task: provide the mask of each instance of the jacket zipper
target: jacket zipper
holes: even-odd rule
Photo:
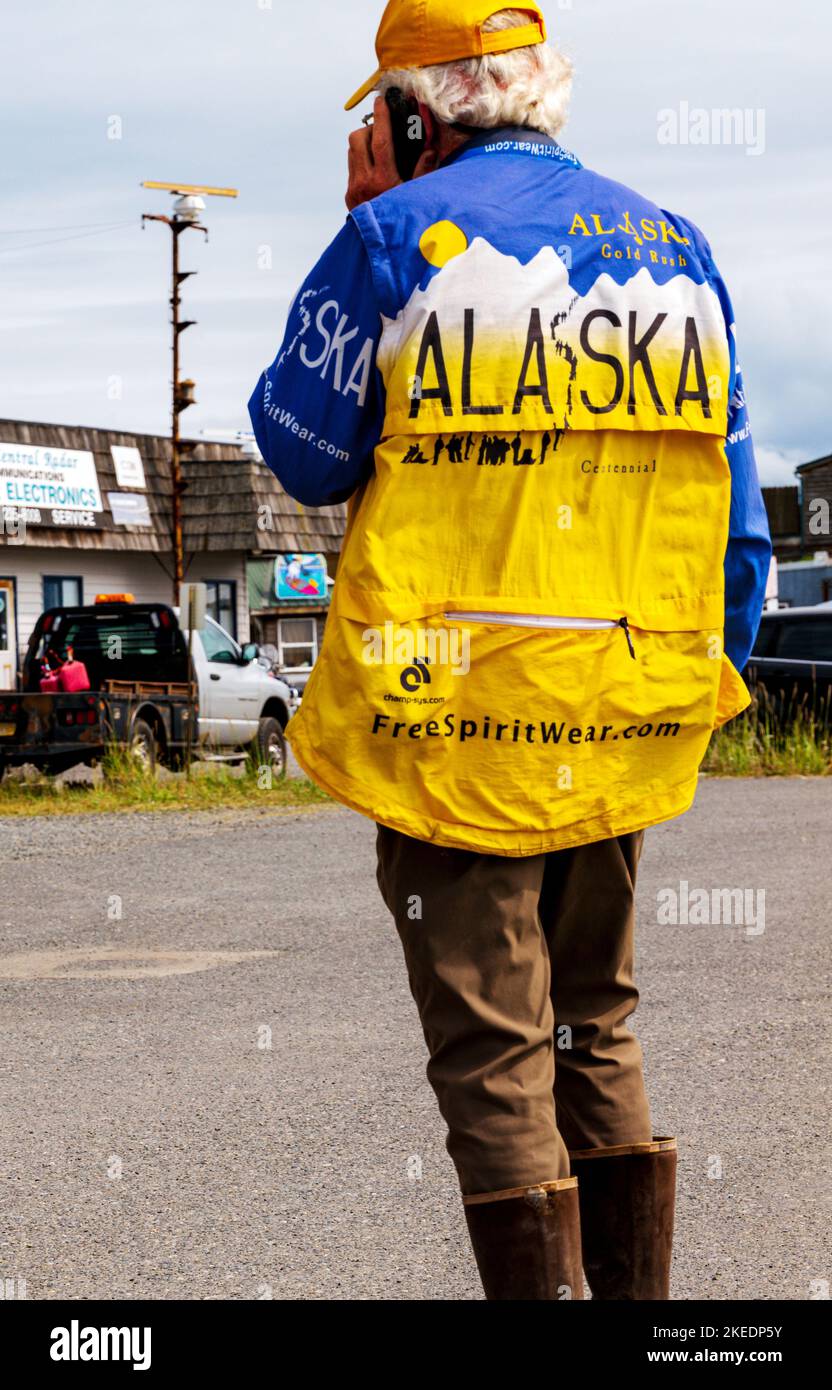
[[[477,624],[501,625],[560,630],[592,631],[621,629],[625,634],[631,659],[637,659],[630,626],[626,616],[619,619],[605,619],[562,617],[527,614],[514,614],[454,611],[443,615],[446,620],[457,620]]]

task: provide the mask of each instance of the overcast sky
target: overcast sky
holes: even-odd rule
[[[248,427],[245,404],[260,370],[275,356],[290,298],[343,220],[347,133],[357,124],[342,103],[375,66],[373,42],[383,0],[147,0],[130,5],[109,0],[3,0],[0,120],[4,198],[0,221],[0,416],[154,432],[168,428],[170,366],[168,317],[169,233],[158,223],[140,231],[141,212],[168,212],[168,195],[140,189],[144,179],[236,186],[239,200],[209,200],[210,243],[191,231],[182,238],[183,262],[200,273],[183,287],[186,315],[200,324],[183,336],[183,373],[197,380],[199,405],[185,416],[187,432]],[[731,292],[761,474],[766,483],[790,481],[793,465],[829,452],[831,283],[830,20],[825,8],[808,0],[626,0],[543,0],[551,34],[577,65],[572,117],[562,139],[587,164],[694,220],[705,230]],[[661,144],[659,112],[738,107],[749,114],[744,145]]]

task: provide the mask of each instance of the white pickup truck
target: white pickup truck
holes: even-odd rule
[[[283,731],[297,701],[294,692],[259,663],[257,645],[249,644],[241,648],[219,624],[207,616],[204,627],[193,634],[192,659],[199,690],[199,736],[204,758],[228,759],[237,750],[258,747],[260,756],[278,773],[285,771],[286,751]],[[182,634],[187,645],[189,632],[185,628]]]
[[[193,634],[191,671],[195,690],[196,725],[189,740],[192,703],[188,659],[188,633],[180,628],[177,611],[165,605],[136,603],[123,596],[104,596],[92,606],[53,608],[40,615],[29,644],[17,690],[0,693],[0,770],[29,762],[51,772],[100,759],[109,745],[127,746],[144,765],[180,766],[190,746],[192,755],[207,761],[234,761],[250,754],[280,776],[286,771],[285,727],[298,702],[295,692],[261,665],[256,645],[241,647],[209,616]]]

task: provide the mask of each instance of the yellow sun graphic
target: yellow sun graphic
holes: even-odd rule
[[[452,221],[444,220],[431,225],[421,236],[419,246],[424,257],[433,267],[442,268],[451,260],[467,250],[468,242],[465,233]]]

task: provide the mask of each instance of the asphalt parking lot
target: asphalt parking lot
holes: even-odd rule
[[[424,1074],[424,1047],[393,927],[374,883],[374,827],[339,807],[299,812],[166,814],[0,821],[0,1279],[24,1280],[29,1299],[472,1299],[480,1296],[444,1135]],[[683,1299],[809,1299],[830,1273],[829,923],[832,780],[705,781],[692,814],[649,832],[640,877],[638,951],[642,1003],[635,1026],[644,1044],[656,1131],[680,1139],[680,1181],[673,1296]],[[658,921],[659,893],[690,887],[764,890],[764,923],[675,925]]]

